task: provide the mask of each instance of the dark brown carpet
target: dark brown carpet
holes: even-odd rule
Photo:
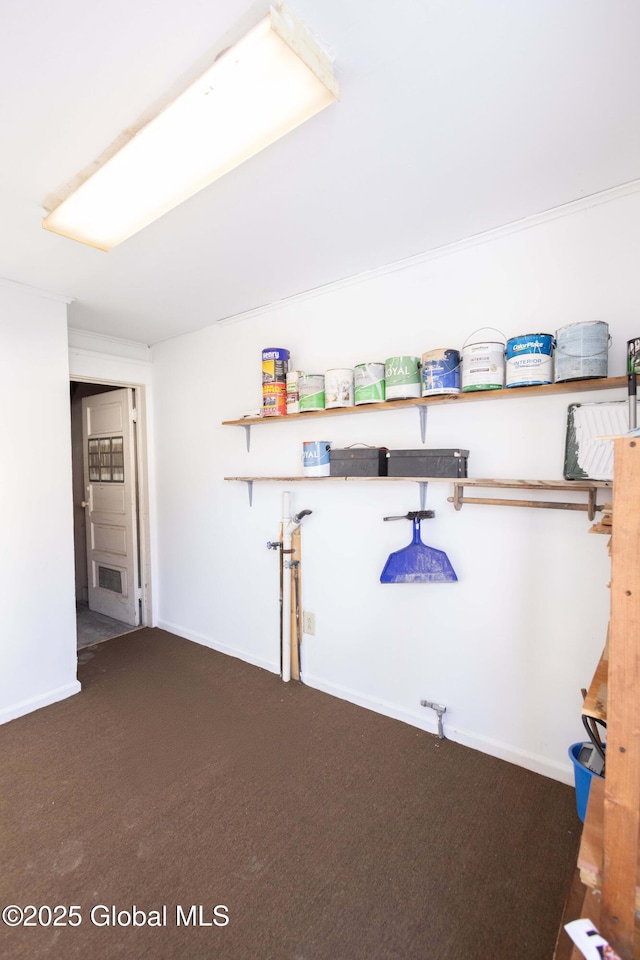
[[[11,960],[145,958],[160,960],[550,960],[575,860],[580,827],[571,788],[297,684],[285,685],[274,675],[158,630],[143,629],[92,648],[80,670],[82,694],[0,727],[0,751],[4,781],[1,812],[1,905],[78,905],[80,926],[0,927],[0,955]],[[90,914],[95,905],[150,911],[167,906],[166,927],[94,926]],[[188,915],[190,905],[202,905],[202,919],[210,923],[214,905],[228,906],[228,926],[176,926],[177,905]]]

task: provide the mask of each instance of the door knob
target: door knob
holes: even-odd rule
[[[83,508],[87,508],[90,507],[90,502],[82,500],[81,505]]]

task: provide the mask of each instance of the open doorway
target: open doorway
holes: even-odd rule
[[[72,380],[70,391],[71,413],[77,635],[78,650],[135,630],[149,622],[147,493],[146,488],[146,444],[144,440],[144,387]]]

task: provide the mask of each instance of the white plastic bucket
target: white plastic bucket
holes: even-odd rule
[[[608,358],[609,338],[608,323],[601,321],[586,321],[565,325],[556,331],[556,365],[555,378],[556,382],[585,379],[607,378],[608,372]]]
[[[303,463],[303,475],[309,477],[326,476],[330,476],[330,455],[331,443],[328,441],[312,441],[308,442],[303,442],[303,451],[302,455]]]
[[[325,405],[326,409],[354,406],[354,370],[350,368],[336,368],[325,371],[325,389]]]

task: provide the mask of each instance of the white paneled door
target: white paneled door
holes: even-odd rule
[[[133,388],[123,388],[83,399],[83,449],[87,543],[88,597],[90,609],[134,626],[140,624],[140,593],[138,575],[138,546],[135,413]]]

